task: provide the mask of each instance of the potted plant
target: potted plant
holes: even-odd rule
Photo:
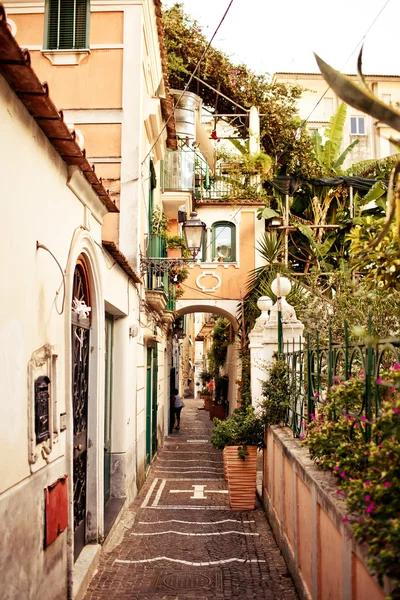
[[[204,409],[208,411],[210,411],[211,407],[213,392],[209,390],[205,387],[201,392],[201,397],[204,401]]]
[[[217,418],[220,420],[224,420],[226,417],[227,408],[228,404],[228,397],[229,377],[226,375],[215,377],[215,394],[213,402],[213,412],[212,410],[213,417]]]
[[[184,238],[179,235],[175,235],[166,237],[166,241],[167,257],[170,258],[181,258],[183,252],[186,248],[186,244]]]
[[[167,232],[169,221],[159,206],[155,206],[152,213],[150,231],[151,234],[159,236],[165,239],[167,236]]]
[[[257,449],[264,448],[264,427],[261,417],[256,415],[252,406],[247,406],[235,410],[233,414],[223,421],[214,418],[215,425],[211,440],[213,446],[224,451],[224,465],[227,475],[231,506],[235,510],[253,510],[255,505],[256,487],[256,469]]]

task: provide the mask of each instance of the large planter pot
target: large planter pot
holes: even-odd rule
[[[238,457],[238,446],[227,446],[224,450],[231,508],[234,510],[253,510],[255,506],[256,492],[256,470],[257,450],[257,446],[247,446],[248,455],[244,461]]]
[[[224,405],[214,405],[214,417],[219,419],[221,420],[225,420],[226,416],[226,410]]]
[[[210,420],[213,420],[214,416],[215,406],[210,400],[210,405],[209,410]]]
[[[223,459],[223,463],[224,479],[227,480],[228,480],[227,466],[227,457],[226,448],[228,447],[225,447],[222,452]]]
[[[203,396],[204,402],[204,409],[207,411],[209,411],[211,406],[211,400],[209,396]]]

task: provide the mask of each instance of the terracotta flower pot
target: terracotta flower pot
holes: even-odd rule
[[[167,249],[167,257],[170,258],[181,258],[182,254],[182,252],[181,248],[171,248]]]
[[[256,470],[257,450],[257,446],[247,446],[248,455],[244,461],[238,457],[238,446],[227,446],[224,450],[231,508],[234,510],[253,510],[255,506],[256,492]]]
[[[227,455],[225,451],[226,449],[226,447],[225,447],[222,452],[223,460],[223,464],[224,476],[225,480],[228,480],[227,465]]]
[[[214,417],[215,417],[221,420],[225,420],[226,416],[226,412],[225,407],[224,405],[214,405]]]
[[[214,416],[215,406],[212,402],[210,402],[210,406],[209,410],[210,420],[213,420]]]
[[[208,396],[203,396],[204,402],[204,408],[207,412],[208,411],[210,410],[211,402],[210,397]]]

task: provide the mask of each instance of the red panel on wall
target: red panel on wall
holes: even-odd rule
[[[49,486],[45,490],[45,547],[49,546],[68,526],[68,476],[64,475],[53,484]]]

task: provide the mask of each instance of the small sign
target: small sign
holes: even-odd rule
[[[45,548],[49,546],[68,526],[68,476],[64,475],[54,483],[45,489]]]

